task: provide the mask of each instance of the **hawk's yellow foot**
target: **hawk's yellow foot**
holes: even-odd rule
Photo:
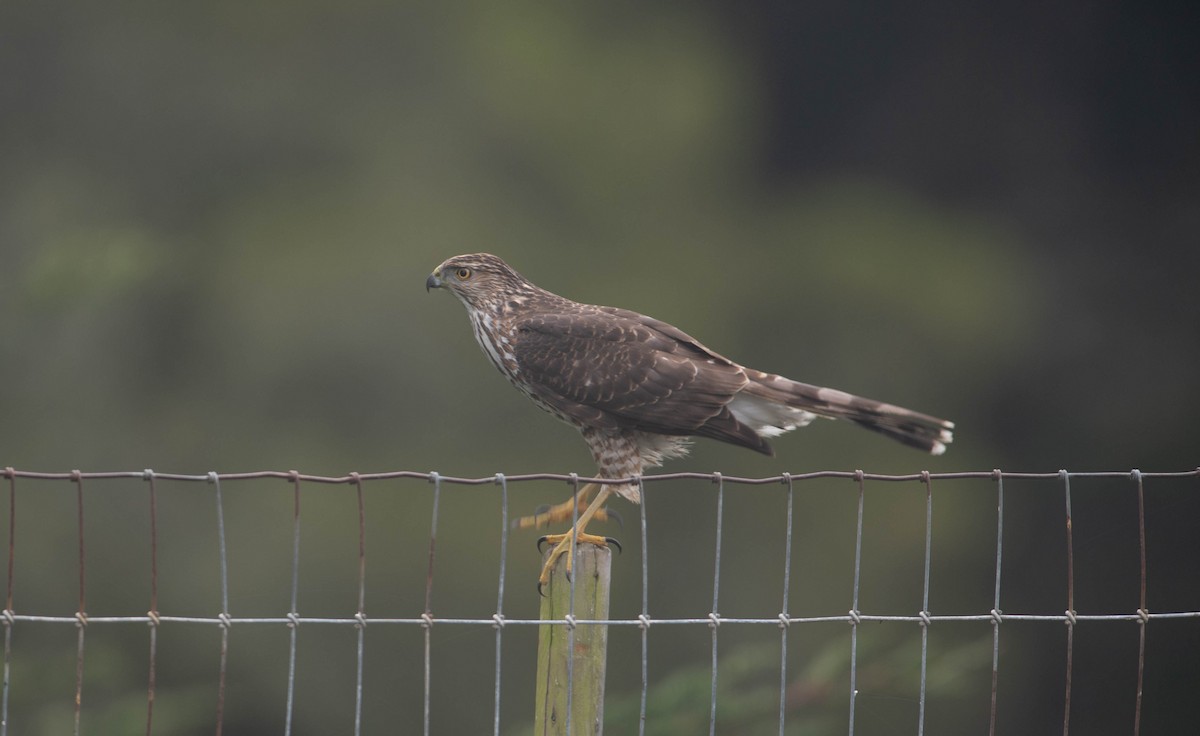
[[[550,552],[539,576],[538,589],[540,594],[548,583],[553,569],[559,557],[570,552],[573,544],[588,543],[607,548],[611,544],[620,550],[620,545],[616,539],[584,533],[576,534],[573,530],[562,534],[546,535],[538,540],[539,550],[544,542],[556,545]],[[568,553],[565,570],[568,580],[572,574],[574,555]]]
[[[600,510],[612,491],[605,486],[588,507],[580,514],[574,528],[563,534],[548,535],[539,539],[538,546],[545,542],[551,543],[555,545],[550,552],[539,577],[538,588],[540,594],[549,581],[551,572],[559,558],[565,553],[572,550],[573,545],[581,543],[589,543],[604,547],[612,544],[620,549],[620,545],[613,539],[584,533],[584,529]],[[567,556],[566,571],[568,578],[572,570],[574,554]]]
[[[521,517],[512,523],[513,527],[523,529],[544,527],[552,524],[570,522],[580,516],[586,508],[588,499],[599,487],[595,482],[584,485],[571,499],[557,505],[539,508],[533,515]],[[615,511],[611,512],[604,508],[597,510],[593,518],[599,521],[606,521],[612,518],[621,523],[621,518]]]

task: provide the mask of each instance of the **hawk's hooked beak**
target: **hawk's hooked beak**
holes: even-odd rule
[[[443,284],[438,271],[435,271],[428,276],[425,283],[427,292],[433,288],[441,288]]]

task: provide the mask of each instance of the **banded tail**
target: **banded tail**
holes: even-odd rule
[[[728,407],[738,421],[752,428],[762,436],[772,437],[808,424],[817,417],[848,420],[911,447],[936,455],[943,454],[953,439],[953,422],[886,403],[860,397],[838,390],[801,383],[781,376],[745,369],[749,382],[731,402]]]

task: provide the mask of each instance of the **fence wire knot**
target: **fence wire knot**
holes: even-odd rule
[[[4,609],[0,614],[3,619],[3,624],[5,627],[9,627],[15,624],[15,617],[14,612],[10,609]]]
[[[367,623],[367,619],[364,612],[358,611],[354,616],[356,628],[365,629]]]
[[[155,476],[155,471],[148,468],[143,470],[143,475],[142,473],[143,480],[148,481],[152,480]]]
[[[708,614],[709,624],[710,628],[716,629],[721,624],[721,620],[719,615],[715,611]]]
[[[505,617],[499,613],[494,613],[492,616],[493,624],[493,628],[499,630],[503,629],[505,627],[506,623]]]
[[[779,622],[779,626],[782,630],[790,627],[791,620],[789,616],[785,613],[779,613],[778,616]]]
[[[300,624],[300,618],[297,612],[292,611],[287,613],[286,617],[288,621],[287,626],[290,628],[297,628]]]
[[[429,612],[425,612],[420,615],[422,629],[431,629],[434,623],[433,615]]]
[[[577,625],[577,621],[576,617],[572,614],[567,614],[563,617],[565,622],[567,630],[574,630]]]
[[[154,610],[147,611],[147,624],[151,627],[155,627],[159,626],[161,622],[158,612]]]
[[[1143,608],[1138,608],[1137,612],[1139,624],[1144,625],[1149,622],[1150,615],[1148,610]]]
[[[1065,616],[1064,623],[1069,626],[1075,626],[1078,622],[1077,616],[1075,611],[1071,609],[1067,609],[1065,612]]]
[[[1003,615],[1001,611],[997,608],[993,608],[990,612],[991,619],[994,625],[1000,625],[1003,621]]]
[[[918,616],[920,620],[920,625],[924,627],[929,626],[932,622],[929,611],[923,610],[919,612]]]
[[[648,630],[651,624],[650,618],[645,614],[639,614],[637,617],[638,625],[641,630]]]
[[[232,624],[232,617],[226,612],[220,612],[217,616],[218,625],[224,629],[229,629]]]
[[[850,609],[848,613],[849,617],[849,624],[856,626],[862,623],[861,617],[859,612],[854,609]]]
[[[88,618],[86,613],[82,611],[78,611],[75,615],[77,627],[81,628],[85,628],[88,623]]]

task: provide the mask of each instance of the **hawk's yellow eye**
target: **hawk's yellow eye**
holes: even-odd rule
[[[469,268],[461,267],[455,270],[456,277],[460,280],[466,280],[472,276],[472,272]]]

